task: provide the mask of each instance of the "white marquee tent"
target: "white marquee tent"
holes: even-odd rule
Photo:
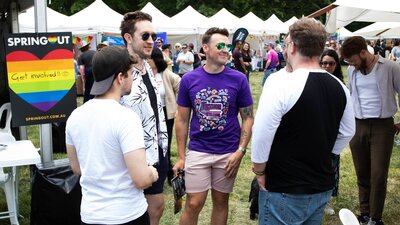
[[[286,32],[288,31],[290,26],[299,19],[294,16],[292,17],[288,20],[284,22],[284,28],[286,31]]]
[[[230,33],[234,33],[236,29],[240,28],[238,26],[240,19],[224,8],[223,8],[215,14],[209,18],[209,24],[216,27],[226,28],[228,29]]]
[[[256,35],[260,35],[264,32],[262,31],[267,31],[264,29],[264,21],[251,12],[249,12],[244,16],[240,18],[240,27],[242,27],[246,28],[249,32],[250,33]],[[279,34],[279,32],[277,31],[272,31],[268,30],[267,32],[273,34]]]
[[[190,5],[177,14],[172,17],[171,18],[170,25],[177,28],[183,33],[180,34],[198,34],[203,33],[208,29],[210,25],[209,22],[209,18],[203,15],[197,11],[191,6]]]
[[[274,14],[273,13],[264,23],[264,27],[268,29],[269,30],[279,31],[280,33],[284,33],[288,32],[288,31],[285,26],[283,22]]]
[[[150,14],[152,17],[152,22],[154,27],[157,32],[166,31],[165,29],[171,24],[171,18],[169,17],[163,13],[158,9],[150,2],[149,2],[140,10],[143,12]],[[177,30],[175,31],[170,28],[168,33],[175,33],[179,31],[179,29],[175,29]]]
[[[118,34],[120,33],[119,26],[123,18],[123,16],[117,12],[112,9],[101,0],[95,0],[94,2],[85,8],[78,12],[70,16],[69,24],[66,24],[65,27],[71,29],[75,33],[109,33]]]
[[[180,42],[185,43],[192,42],[199,47],[200,37],[206,30],[212,26],[223,27],[227,28],[232,35],[240,26],[248,29],[253,41],[257,41],[255,36],[278,35],[282,30],[280,25],[279,31],[271,25],[265,26],[265,22],[251,12],[240,19],[225,9],[221,9],[217,14],[209,18],[203,15],[190,6],[189,6],[179,13],[172,17],[168,17],[149,2],[142,10],[153,16],[153,25],[156,32],[166,32],[170,43]],[[75,35],[83,36],[86,35],[91,35],[95,36],[94,43],[98,42],[103,34],[107,34],[120,35],[119,26],[124,16],[112,9],[101,0],[95,0],[93,3],[75,14],[68,17],[47,7],[47,30],[50,32],[71,32]],[[34,21],[34,11],[33,8],[24,13],[19,14],[20,26],[22,32],[34,32],[35,28]],[[266,21],[274,21],[279,23],[279,19],[274,15]]]
[[[332,32],[336,29],[347,25],[354,21],[375,22],[389,22],[400,21],[400,5],[397,0],[381,0],[378,2],[375,0],[365,0],[361,2],[358,0],[336,0],[335,2],[328,6],[323,9],[319,10],[320,14],[330,10],[332,15],[328,18],[327,25],[328,32]]]
[[[367,38],[378,38],[376,37],[383,38],[396,38],[400,37],[400,22],[377,22],[372,24],[354,32],[355,35],[358,35],[363,36]]]
[[[23,12],[18,15],[19,25],[19,30],[21,33],[28,32],[35,32],[35,30],[34,7],[32,7]],[[46,11],[47,15],[46,14],[47,20],[47,26],[49,31],[53,31],[58,28],[60,24],[66,24],[69,18],[69,17],[54,10],[48,7],[47,7]]]

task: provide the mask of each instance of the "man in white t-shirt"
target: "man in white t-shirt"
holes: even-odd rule
[[[183,44],[182,47],[182,51],[180,52],[176,61],[179,66],[179,70],[178,74],[182,77],[184,74],[193,70],[194,56],[189,50],[187,44]]]
[[[96,97],[73,111],[67,122],[66,129],[66,146],[72,170],[77,175],[81,175],[80,183],[82,188],[81,217],[82,224],[151,224],[147,210],[147,203],[143,191],[159,178],[155,167],[147,165],[144,144],[143,131],[140,119],[133,111],[119,104],[122,95],[130,94],[132,83],[132,66],[135,62],[126,49],[114,46],[103,48],[94,54],[92,64],[94,83],[90,93]]]

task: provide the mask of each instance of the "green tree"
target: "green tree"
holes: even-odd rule
[[[292,0],[271,0],[267,2],[263,0],[234,0],[230,1],[222,0],[171,0],[167,2],[164,0],[152,0],[152,4],[165,14],[168,16],[173,16],[190,5],[204,15],[209,17],[213,15],[221,9],[225,8],[236,16],[241,17],[245,15],[249,12],[252,12],[259,17],[264,20],[268,19],[273,13],[284,22],[294,16],[299,17],[306,16],[328,5],[333,1],[329,0],[310,0],[301,2],[301,4]],[[93,2],[95,0],[53,0],[49,7],[66,15],[71,15],[81,10]],[[113,9],[122,14],[131,11],[139,10],[147,4],[148,0],[102,0]]]

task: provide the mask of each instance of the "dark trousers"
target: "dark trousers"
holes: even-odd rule
[[[167,130],[168,138],[167,158],[168,162],[168,172],[167,174],[169,182],[173,177],[172,165],[171,160],[171,154],[170,150],[171,146],[173,132],[174,122],[174,118],[172,119],[167,119],[167,111],[165,106],[163,109],[166,121]]]
[[[150,225],[150,220],[147,210],[142,216],[132,221],[122,224],[119,225]],[[83,222],[80,224],[85,225],[101,225],[99,224],[87,224]]]
[[[84,103],[94,98],[94,95],[91,95],[90,92],[92,88],[94,81],[94,80],[91,67],[87,68],[85,68],[85,85],[84,83],[85,88],[84,95],[83,103]]]
[[[394,139],[394,127],[393,118],[388,118],[386,119],[370,119],[356,120],[356,132],[350,143],[351,150],[358,181],[357,181],[359,192],[360,212],[362,213],[369,214],[373,218],[382,218],[382,215],[386,196],[388,172],[393,145]]]

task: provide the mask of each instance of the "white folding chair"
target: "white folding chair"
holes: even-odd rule
[[[6,218],[10,219],[11,224],[20,225],[17,218],[18,214],[17,209],[17,203],[15,181],[16,167],[12,167],[11,172],[6,174],[1,166],[0,168],[0,188],[4,189],[7,203],[8,211],[4,212],[0,212],[0,219]],[[6,103],[1,106],[0,111],[0,118],[2,118],[4,113],[6,116],[6,122],[4,128],[0,128],[0,143],[7,143],[11,142],[16,141],[13,135],[12,135],[10,127],[11,123],[11,107],[10,103]]]
[[[343,225],[358,225],[360,224],[357,218],[353,212],[348,209],[344,208],[339,211],[339,217]]]

